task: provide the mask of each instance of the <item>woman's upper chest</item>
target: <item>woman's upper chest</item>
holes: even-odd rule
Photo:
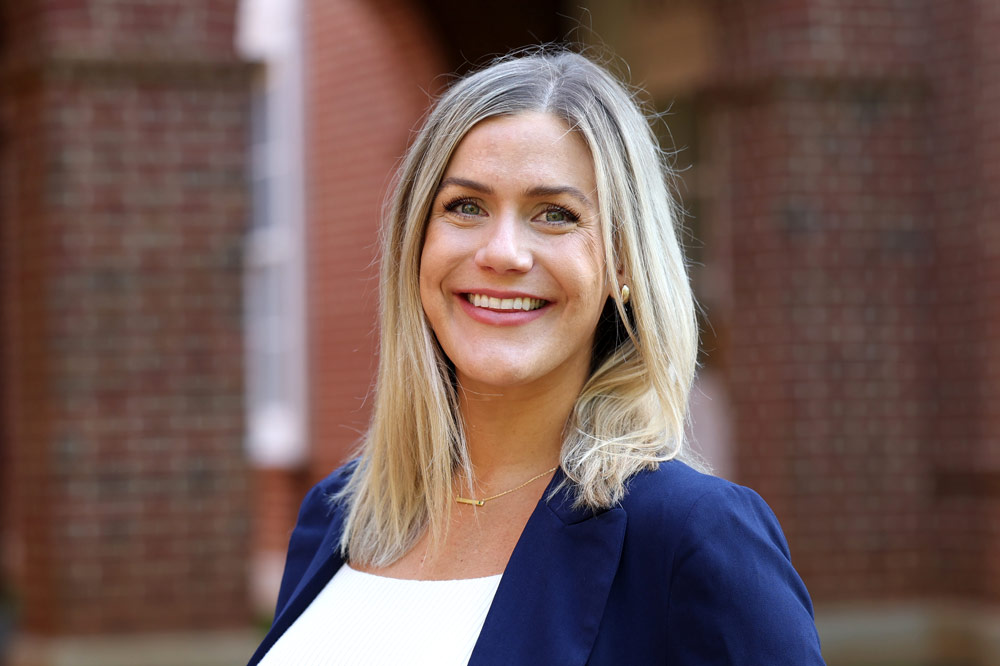
[[[431,534],[425,533],[403,557],[385,567],[372,567],[352,562],[352,566],[364,572],[395,578],[435,580],[452,580],[485,577],[503,573],[539,498],[528,493],[524,498],[516,497],[502,498],[480,507],[455,503],[450,514],[446,533],[441,535],[441,541],[435,544]]]

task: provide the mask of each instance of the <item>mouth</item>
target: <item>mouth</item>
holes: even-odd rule
[[[489,296],[484,294],[468,293],[463,295],[474,307],[488,309],[496,311],[523,311],[527,312],[539,309],[547,304],[547,300],[529,297],[500,298]]]

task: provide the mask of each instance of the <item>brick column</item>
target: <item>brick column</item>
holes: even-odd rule
[[[137,2],[94,0],[59,4],[19,0],[4,3],[2,176],[3,396],[8,450],[3,472],[5,575],[11,582],[20,607],[20,646],[15,663],[61,664],[68,637],[219,630],[245,627],[248,621],[247,587],[248,491],[243,451],[241,245],[246,208],[245,182],[248,69],[232,53],[235,0]],[[76,659],[85,659],[90,646],[74,649]]]
[[[933,94],[928,134],[933,140],[931,183],[933,190],[936,240],[939,251],[937,275],[940,382],[936,390],[941,408],[936,412],[935,443],[931,451],[937,475],[936,514],[939,526],[934,575],[947,593],[1000,602],[1000,364],[1000,202],[1000,113],[995,113],[1000,98],[1000,11],[995,2],[931,3],[927,21],[934,26],[928,65]]]
[[[927,590],[927,502],[933,486],[927,459],[934,403],[932,245],[927,187],[926,84],[920,73],[924,16],[904,3],[865,3],[865,11],[838,11],[832,4],[817,0],[797,3],[719,3],[722,56],[718,86],[708,98],[707,135],[718,197],[705,205],[709,223],[724,228],[729,256],[706,259],[730,267],[730,311],[713,313],[731,334],[725,359],[731,392],[738,479],[757,489],[778,513],[792,546],[794,561],[817,602],[912,598]]]

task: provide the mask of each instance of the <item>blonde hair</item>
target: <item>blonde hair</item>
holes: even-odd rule
[[[453,151],[473,126],[490,117],[536,111],[550,113],[562,119],[585,140],[593,156],[609,284],[617,284],[620,269],[631,292],[630,304],[610,298],[597,329],[592,373],[582,389],[565,429],[560,464],[579,504],[600,510],[621,501],[630,475],[684,455],[688,393],[695,374],[697,341],[694,304],[677,233],[676,211],[666,183],[669,171],[647,118],[624,86],[600,66],[573,52],[544,50],[505,58],[456,82],[436,103],[403,160],[383,219],[380,288],[380,349],[371,425],[364,437],[357,467],[339,498],[349,506],[340,548],[352,559],[381,567],[401,557],[427,529],[437,537],[444,528],[456,473],[471,474],[450,362],[438,345],[423,313],[417,277],[426,223],[435,192]]]

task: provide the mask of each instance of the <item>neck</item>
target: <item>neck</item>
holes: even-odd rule
[[[460,382],[459,395],[461,415],[464,421],[469,454],[476,476],[476,485],[484,487],[510,485],[559,464],[564,425],[569,417],[583,383],[582,378],[574,390],[544,386],[518,387],[507,389],[478,387],[469,382]]]

